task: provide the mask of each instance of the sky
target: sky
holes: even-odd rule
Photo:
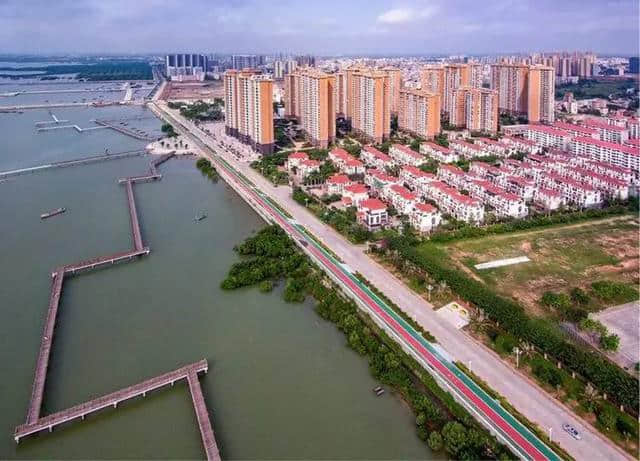
[[[318,55],[375,55],[484,54],[564,50],[590,50],[603,54],[638,55],[640,0],[411,0],[403,1],[361,0],[39,0],[0,0],[0,53],[128,53],[185,52],[253,53],[312,53]]]

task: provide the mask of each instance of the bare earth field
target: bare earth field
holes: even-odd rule
[[[483,281],[505,296],[511,297],[522,303],[533,315],[541,315],[545,312],[538,302],[544,291],[567,292],[576,286],[588,291],[592,282],[604,279],[617,281],[637,286],[639,275],[638,219],[631,217],[618,217],[604,220],[512,234],[499,235],[457,242],[446,245],[445,249],[453,261],[475,278]],[[531,261],[509,266],[491,269],[477,270],[472,266],[479,263],[526,255]],[[598,311],[607,306],[594,299],[590,308]]]
[[[218,98],[224,98],[222,81],[206,81],[204,82],[181,83],[175,82],[170,82],[170,86],[168,92],[167,100],[198,100]]]

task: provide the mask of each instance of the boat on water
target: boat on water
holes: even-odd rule
[[[43,220],[66,212],[66,208],[62,207],[57,209],[56,209],[46,213],[44,213],[40,215],[41,220]]]
[[[204,213],[200,213],[200,214],[195,216],[194,221],[197,222],[201,221],[207,218],[207,215]]]

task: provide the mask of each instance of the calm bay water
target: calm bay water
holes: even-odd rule
[[[197,172],[193,159],[173,159],[161,167],[164,176],[161,182],[134,186],[145,244],[151,247],[151,255],[138,261],[68,279],[64,287],[45,394],[44,413],[55,411],[200,359],[208,359],[211,371],[200,380],[224,459],[426,459],[432,456],[415,434],[413,415],[403,402],[389,393],[378,399],[370,390],[378,384],[370,377],[366,361],[349,349],[341,332],[315,314],[311,302],[290,305],[281,300],[281,286],[266,296],[255,289],[225,292],[218,287],[231,263],[237,260],[232,246],[265,224],[225,183],[212,184]],[[0,370],[0,458],[202,458],[201,443],[187,387],[182,383],[41,436],[25,439],[17,447],[11,437],[14,426],[24,421],[49,291],[49,272],[57,265],[131,248],[126,197],[116,178],[146,171],[149,156],[17,177],[0,184]],[[0,129],[6,134],[0,154],[0,171],[99,152],[138,148],[145,144],[108,130],[83,133],[60,131],[43,135],[34,133],[33,121],[49,118],[47,111],[27,111],[22,114],[0,114]],[[55,110],[57,117],[88,123],[89,118],[131,117],[131,108]],[[68,212],[41,223],[39,213],[62,205]],[[196,224],[192,217],[205,209],[209,218]]]

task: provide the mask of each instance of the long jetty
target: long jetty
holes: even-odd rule
[[[57,412],[16,427],[14,434],[14,439],[18,444],[20,439],[26,436],[47,430],[51,432],[56,426],[79,419],[84,420],[86,416],[106,408],[116,408],[122,402],[141,396],[146,397],[147,393],[169,385],[173,386],[175,382],[187,379],[197,421],[200,430],[207,459],[212,460],[220,460],[219,452],[197,374],[208,372],[208,362],[204,359],[199,361],[119,390]]]
[[[0,172],[0,179],[5,179],[11,177],[34,173],[49,169],[70,167],[102,162],[137,156],[145,155],[145,150],[133,150],[131,151],[126,151],[109,154],[95,155],[64,161],[56,162],[30,167]]]
[[[146,135],[141,134],[127,128],[120,126],[117,123],[107,120],[94,119],[96,120],[93,120],[96,124],[111,128],[112,129],[121,133],[140,140],[149,141],[154,141],[158,139],[157,137]]]
[[[140,256],[149,254],[150,249],[144,246],[133,191],[133,183],[144,182],[145,178],[160,179],[161,175],[157,171],[158,166],[173,157],[176,153],[172,152],[152,160],[149,166],[150,174],[145,176],[134,176],[119,180],[125,184],[130,215],[133,246],[132,250],[121,252],[60,266],[52,272],[52,282],[48,307],[35,368],[31,397],[27,411],[26,422],[15,429],[14,438],[17,444],[22,437],[46,430],[52,431],[53,427],[80,418],[84,420],[85,416],[110,406],[116,407],[121,402],[139,396],[182,379],[187,379],[207,459],[220,460],[219,452],[198,379],[197,374],[208,370],[207,361],[203,360],[92,400],[46,416],[41,417],[41,410],[55,327],[65,277],[125,261],[130,261]],[[86,162],[87,159],[80,159],[70,162]]]
[[[213,430],[202,392],[200,384],[198,379],[196,370],[193,368],[187,371],[187,378],[191,396],[205,452],[208,460],[220,460],[219,450],[215,439]]]
[[[134,245],[135,250],[139,251],[143,249],[143,245],[140,227],[137,212],[133,191],[132,181],[130,180],[126,182],[126,187],[130,217],[132,234]]]

